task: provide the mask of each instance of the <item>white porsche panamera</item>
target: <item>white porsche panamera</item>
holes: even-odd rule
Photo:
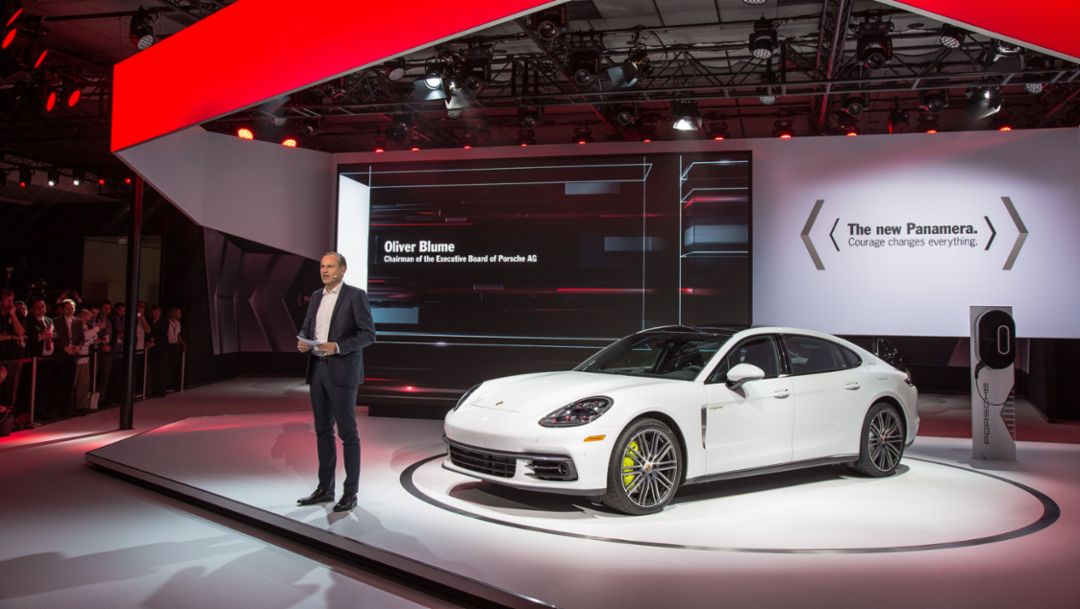
[[[466,391],[443,423],[448,452],[444,468],[495,483],[526,489],[598,497],[615,511],[638,515],[661,511],[681,485],[844,462],[866,476],[892,475],[918,430],[917,391],[906,374],[853,343],[823,333],[780,327],[760,327],[740,331],[670,326],[641,331],[613,343],[570,371],[525,374],[486,381]]]

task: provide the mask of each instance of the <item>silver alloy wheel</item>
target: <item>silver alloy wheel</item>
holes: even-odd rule
[[[625,496],[635,505],[641,508],[651,508],[665,503],[676,486],[678,477],[678,450],[669,437],[655,429],[644,429],[633,436],[627,444],[623,456],[621,475],[622,486]]]
[[[871,421],[868,431],[868,442],[869,456],[874,467],[883,472],[892,471],[899,463],[903,450],[904,437],[902,424],[896,412],[889,407],[878,412]]]

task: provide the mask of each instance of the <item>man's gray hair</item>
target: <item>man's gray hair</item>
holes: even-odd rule
[[[341,254],[335,251],[326,251],[322,257],[331,256],[336,256],[339,266],[343,268],[347,268],[346,258]]]

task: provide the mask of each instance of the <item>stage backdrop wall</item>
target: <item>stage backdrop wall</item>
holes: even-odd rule
[[[753,323],[811,327],[839,334],[935,336],[966,336],[968,305],[989,304],[1013,305],[1019,334],[1026,337],[1080,338],[1080,316],[1074,312],[1080,296],[1080,174],[1080,129],[1057,129],[865,136],[738,140],[588,145],[590,156],[621,152],[751,151],[753,162]],[[582,147],[570,144],[513,150],[425,151],[423,160],[582,154]],[[335,155],[336,164],[418,160],[414,152]]]

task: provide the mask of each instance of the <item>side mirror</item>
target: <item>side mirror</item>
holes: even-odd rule
[[[751,364],[741,363],[731,368],[727,374],[727,384],[729,388],[736,389],[747,382],[751,381],[760,380],[765,377],[765,372],[760,368]]]

